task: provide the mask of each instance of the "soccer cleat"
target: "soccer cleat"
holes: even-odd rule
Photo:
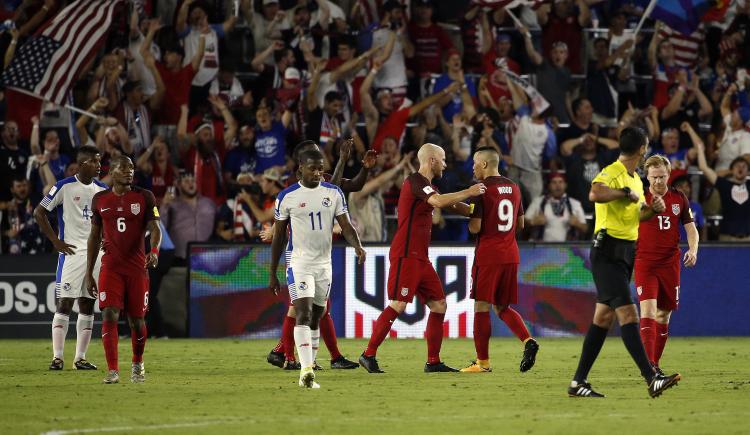
[[[77,370],[97,370],[97,366],[91,363],[84,358],[74,362],[74,368]]]
[[[460,368],[460,372],[467,373],[487,373],[492,372],[492,368],[488,365],[483,367],[477,360],[473,360],[469,366],[461,369]]]
[[[323,367],[318,364],[317,361],[314,361],[313,364],[313,370],[318,371],[323,370]]]
[[[54,358],[51,363],[49,367],[49,371],[50,370],[56,371],[63,370],[64,364],[63,360],[59,358]]]
[[[569,397],[582,397],[599,398],[603,398],[606,396],[593,390],[591,384],[587,382],[583,383],[579,383],[575,386],[570,386],[568,389],[568,393]]]
[[[682,379],[680,374],[674,374],[669,376],[665,376],[660,374],[656,374],[649,385],[648,390],[650,397],[655,398],[659,396],[667,389],[677,385],[678,381]]]
[[[302,368],[301,371],[299,381],[299,386],[301,387],[315,389],[319,389],[320,385],[315,382],[315,377],[314,370],[312,367]]]
[[[665,376],[665,374],[661,368],[658,365],[652,364],[652,366],[656,374],[663,376]]]
[[[103,383],[108,384],[114,384],[119,382],[119,372],[116,370],[109,370],[103,381]]]
[[[534,366],[535,362],[536,355],[539,349],[538,343],[533,339],[529,339],[525,344],[524,354],[522,360],[520,364],[520,371],[525,372],[529,370]]]
[[[331,361],[331,369],[357,369],[360,365],[359,363],[351,361],[347,359],[342,355],[337,358]]]
[[[139,363],[132,363],[131,378],[130,377],[131,383],[141,383],[145,382],[145,367],[143,362]]]
[[[285,359],[284,353],[282,352],[276,352],[272,351],[268,354],[267,358],[267,362],[272,365],[282,368],[284,367]]]
[[[424,367],[424,373],[449,372],[459,372],[459,370],[446,365],[442,362],[432,364],[426,363]]]
[[[359,364],[369,372],[367,373],[384,373],[384,371],[380,369],[377,359],[373,356],[365,356],[364,353],[359,357]]]
[[[301,363],[297,361],[293,360],[285,360],[283,365],[283,369],[286,370],[300,370],[301,368]]]

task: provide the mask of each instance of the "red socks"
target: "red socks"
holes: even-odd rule
[[[500,319],[504,321],[509,328],[521,341],[525,341],[526,339],[530,338],[530,334],[522,318],[519,313],[510,307],[505,307],[499,314]]]
[[[147,328],[145,322],[143,322],[141,327],[138,330],[131,328],[131,341],[133,354],[132,359],[132,363],[141,363],[143,360],[143,355],[147,338]]]
[[[323,316],[320,321],[319,330],[320,328],[320,335],[323,339],[328,350],[331,356],[331,360],[334,360],[338,358],[342,355],[339,350],[337,344],[337,339],[335,331],[334,323],[328,311]]]
[[[657,334],[657,322],[651,318],[642,317],[640,320],[640,333],[646,353],[650,362],[654,363],[656,361],[654,357],[655,341]]]
[[[389,306],[387,306],[376,321],[374,328],[366,349],[363,355],[370,357],[375,356],[378,348],[382,343],[389,332],[392,326],[393,321],[398,317],[399,313]],[[442,333],[442,324],[441,326],[441,335]]]
[[[474,341],[478,360],[485,360],[489,359],[488,349],[489,345],[489,340],[491,336],[491,322],[489,312],[474,312]]]
[[[445,315],[444,313],[436,313],[431,311],[429,314],[427,324],[425,336],[426,336],[427,342],[428,357],[427,362],[430,364],[435,364],[440,362],[440,355],[439,357],[443,335],[443,323]]]
[[[283,338],[280,338],[277,344],[272,350],[272,352],[276,352],[276,353],[285,351],[284,350],[284,343]],[[282,327],[282,332],[283,330],[283,325]]]
[[[293,317],[285,316],[282,326],[282,335],[280,341],[281,347],[284,351],[286,360],[295,360],[295,349],[294,328],[296,324],[296,319]]]
[[[656,323],[656,331],[654,343],[654,347],[653,362],[658,366],[661,357],[665,347],[668,336],[668,324],[662,324]]]
[[[112,321],[104,320],[102,324],[102,341],[105,353],[107,364],[109,370],[118,370],[118,328],[117,321]]]

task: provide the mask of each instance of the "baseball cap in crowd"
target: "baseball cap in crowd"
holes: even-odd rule
[[[740,118],[745,126],[750,126],[750,107],[742,106],[737,108],[737,111]]]
[[[300,81],[301,77],[300,72],[297,68],[293,67],[287,67],[284,74],[284,79],[293,83],[297,83]]]
[[[552,48],[554,49],[559,48],[563,48],[566,50],[568,50],[568,45],[563,41],[555,41],[554,43],[553,41]]]
[[[192,171],[184,169],[180,169],[178,173],[178,179],[181,179],[187,177],[194,177],[194,175]]]
[[[277,183],[279,186],[283,188],[283,185],[281,181],[281,176],[276,168],[268,168],[263,172],[262,176],[266,179],[273,182]]]
[[[196,126],[194,130],[194,134],[196,134],[201,130],[205,128],[207,128],[210,130],[214,129],[213,128],[212,124],[211,124],[207,122],[201,122]]]
[[[448,58],[449,60],[451,56],[455,55],[461,57],[461,55],[459,51],[455,48],[451,48],[446,51],[446,61]]]

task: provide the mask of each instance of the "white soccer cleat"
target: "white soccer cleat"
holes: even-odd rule
[[[320,385],[315,382],[315,375],[314,371],[312,367],[307,367],[301,369],[299,381],[299,386],[301,387],[315,389],[319,389]]]
[[[119,382],[119,372],[116,370],[109,370],[107,374],[103,380],[103,383],[108,384],[114,384]]]
[[[141,383],[145,382],[145,367],[143,362],[139,363],[132,363],[131,379],[131,383]]]

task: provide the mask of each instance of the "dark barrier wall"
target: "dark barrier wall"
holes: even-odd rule
[[[189,271],[188,330],[191,337],[278,337],[280,325],[287,308],[287,293],[275,297],[267,290],[270,249],[269,245],[192,245]],[[523,245],[521,249],[522,264],[519,269],[519,309],[536,336],[580,335],[590,322],[595,296],[589,270],[587,245]],[[744,312],[750,301],[750,249],[742,246],[702,246],[696,269],[682,269],[680,308],[672,317],[671,334],[686,336],[750,335],[750,324]],[[0,338],[48,337],[54,306],[54,283],[57,256],[0,256]],[[388,271],[387,246],[368,246],[368,259],[365,267],[357,267],[351,249],[336,246],[332,256],[334,275],[331,310],[339,336],[368,337],[374,321],[386,303],[385,285]],[[449,305],[444,330],[448,337],[471,337],[473,322],[472,302],[469,298],[471,264],[473,260],[473,248],[469,246],[437,246],[430,249],[431,258],[444,284]],[[411,303],[409,309],[394,323],[393,334],[398,337],[422,337],[426,320],[425,307]],[[510,335],[503,324],[493,319],[493,335]]]
[[[189,334],[193,337],[277,337],[287,305],[287,295],[274,296],[267,290],[270,247],[243,245],[195,245],[191,248],[189,302]],[[566,336],[583,334],[590,322],[595,300],[595,293],[589,269],[588,244],[580,245],[525,245],[521,247],[521,264],[519,270],[519,309],[536,336]],[[679,311],[674,315],[670,333],[674,335],[750,335],[750,324],[740,310],[750,301],[746,288],[750,274],[750,250],[745,246],[702,246],[696,269],[683,269]],[[385,286],[389,264],[387,246],[369,246],[367,264],[363,267],[356,266],[352,248],[336,246],[332,254],[334,282],[331,294],[332,312],[338,335],[349,337],[369,337],[373,323],[387,301]],[[444,326],[445,336],[472,337],[473,301],[469,298],[470,274],[474,251],[471,246],[439,246],[430,248],[430,257],[445,287],[449,308]],[[392,335],[399,337],[422,337],[427,317],[424,306],[410,303],[409,309],[394,323]],[[511,335],[502,323],[493,319],[493,335]],[[279,277],[284,283],[282,263]]]

